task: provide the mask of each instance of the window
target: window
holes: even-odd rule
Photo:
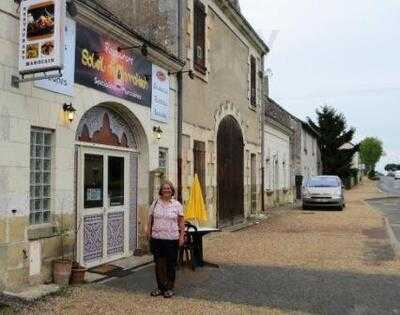
[[[50,220],[51,184],[51,173],[52,151],[52,131],[38,128],[31,128],[31,135],[30,160],[30,224],[37,224],[48,223]]]
[[[195,0],[194,5],[194,69],[204,74],[206,73],[205,54],[205,17],[206,19],[205,6],[199,0]]]
[[[315,139],[312,138],[311,140],[312,142],[312,155],[314,156],[316,152],[316,143]]]
[[[206,154],[205,143],[203,142],[194,140],[193,150],[194,164],[194,174],[198,175],[199,182],[202,190],[203,198],[206,196],[206,188],[205,184],[206,180],[205,165],[206,160],[205,158]]]
[[[303,133],[304,143],[304,151],[306,155],[308,153],[307,142],[307,133],[305,132]]]
[[[166,177],[168,177],[168,149],[166,148],[159,148],[159,168],[163,169],[165,178]]]
[[[256,106],[256,97],[257,99],[256,90],[256,59],[252,56],[251,55],[250,66],[251,83],[250,90],[250,102],[252,106]]]

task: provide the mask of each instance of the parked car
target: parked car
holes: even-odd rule
[[[305,182],[303,186],[302,199],[303,209],[306,209],[310,207],[333,207],[338,209],[342,211],[345,205],[344,196],[344,187],[340,178],[337,176],[324,175],[326,176],[318,176],[312,177]]]
[[[394,178],[395,180],[400,179],[400,170],[396,170],[398,171],[395,171]]]

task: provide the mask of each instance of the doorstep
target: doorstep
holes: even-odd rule
[[[133,271],[151,264],[153,261],[153,256],[149,255],[145,255],[141,256],[132,256],[125,258],[120,259],[109,263],[115,266],[121,267],[125,274],[129,274],[130,271],[134,272]],[[96,283],[104,281],[108,281],[110,279],[115,277],[112,276],[104,275],[87,271],[85,274],[85,283]]]
[[[54,284],[45,284],[37,286],[30,287],[18,292],[4,291],[2,293],[6,300],[14,300],[26,302],[34,302],[46,296],[57,293],[61,290],[61,286]]]
[[[268,219],[271,216],[267,213],[260,213],[258,214],[251,215],[243,222],[235,225],[222,228],[222,231],[233,232],[239,231],[252,226],[260,223]]]

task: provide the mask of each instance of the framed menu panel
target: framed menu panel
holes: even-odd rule
[[[42,72],[63,69],[64,45],[65,19],[66,15],[65,8],[65,0],[26,0],[21,3],[20,14],[20,28],[19,51],[19,73],[24,74]]]

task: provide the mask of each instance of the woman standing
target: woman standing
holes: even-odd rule
[[[150,240],[151,251],[154,257],[156,278],[158,287],[151,292],[151,296],[158,296],[162,295],[166,298],[170,298],[174,295],[173,291],[176,273],[176,267],[178,252],[178,246],[183,246],[185,229],[182,204],[173,198],[175,191],[173,184],[166,180],[161,186],[159,193],[159,198],[154,201],[150,208],[149,222],[147,231],[147,235]]]

